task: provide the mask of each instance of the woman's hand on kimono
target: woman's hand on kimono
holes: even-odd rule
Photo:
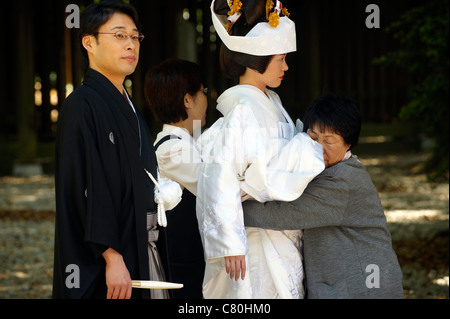
[[[242,280],[244,280],[246,271],[246,266],[245,255],[239,255],[237,256],[229,256],[225,257],[226,271],[230,276],[230,279],[233,279],[233,276],[236,281],[241,277]]]
[[[110,248],[104,252],[103,256],[106,262],[106,267],[105,272],[107,288],[107,299],[131,299],[132,281],[128,270],[123,260],[123,256],[113,249]]]

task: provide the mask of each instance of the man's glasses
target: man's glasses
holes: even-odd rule
[[[129,38],[130,38],[134,41],[142,42],[144,38],[144,36],[142,33],[129,35],[129,34],[123,31],[118,31],[114,33],[110,32],[97,32],[97,34],[110,34],[114,35],[115,38],[119,40],[126,40]]]

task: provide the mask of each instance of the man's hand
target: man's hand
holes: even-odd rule
[[[127,268],[123,260],[122,255],[110,247],[109,249],[102,254],[106,262],[106,267],[105,274],[106,272],[107,295],[107,299],[131,299],[132,281]]]
[[[245,277],[246,269],[245,255],[241,255],[237,256],[229,256],[225,257],[226,271],[230,275],[230,279],[233,279],[233,276],[236,281],[241,277],[242,281]]]

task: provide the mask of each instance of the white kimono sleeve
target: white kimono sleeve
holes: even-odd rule
[[[271,158],[258,157],[249,167],[245,173],[245,179],[241,183],[241,189],[249,195],[260,202],[272,201],[276,200],[285,201],[292,201],[298,198],[303,192],[309,182],[325,168],[322,148],[320,144],[314,141],[305,133],[298,133],[292,140],[288,141],[280,139],[277,145],[271,147],[279,147],[278,154]]]
[[[258,123],[250,111],[237,105],[232,112],[211,127],[202,138],[209,140],[205,145],[202,141],[202,155],[204,160],[197,185],[197,217],[199,225],[200,234],[202,238],[206,260],[227,256],[245,255],[248,251],[242,209],[240,183],[237,176],[243,175],[248,164],[249,158],[255,147],[248,146],[249,140],[244,136],[249,136],[245,131],[257,128]],[[258,138],[253,146],[261,144],[262,139]],[[265,145],[261,145],[255,148],[263,149]]]

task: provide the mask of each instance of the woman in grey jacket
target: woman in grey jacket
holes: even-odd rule
[[[282,230],[303,229],[304,264],[306,275],[306,298],[403,298],[402,273],[395,253],[393,249],[383,209],[376,189],[364,166],[350,150],[357,144],[361,125],[361,118],[357,107],[352,101],[329,95],[316,99],[308,110],[304,120],[305,130],[311,137],[322,145],[326,169],[313,180],[298,199],[292,202],[267,202],[263,204],[255,201],[246,201],[243,205],[246,226]]]

